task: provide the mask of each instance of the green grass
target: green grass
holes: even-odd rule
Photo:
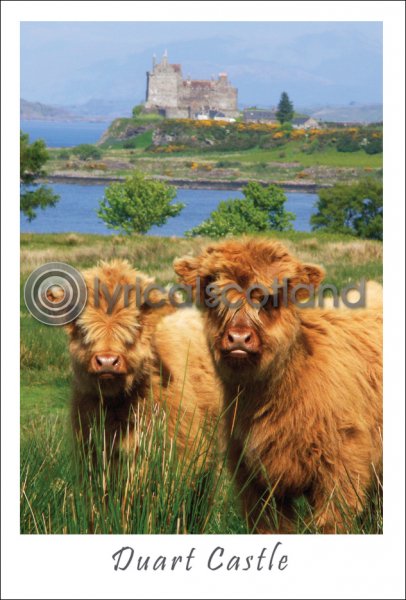
[[[317,165],[341,168],[382,168],[382,154],[368,155],[362,150],[350,153],[339,152],[333,147],[328,147],[321,152],[305,153],[300,149],[303,143],[294,141],[291,141],[281,147],[268,150],[262,149],[254,149],[243,152],[227,153],[242,162],[297,162],[304,167],[312,167]]]
[[[221,458],[219,470],[210,469],[207,475],[194,460],[190,469],[168,450],[163,423],[158,418],[151,436],[144,436],[140,453],[132,467],[125,453],[119,456],[118,465],[109,460],[109,448],[103,448],[102,437],[97,438],[96,455],[100,458],[93,463],[82,448],[82,460],[74,455],[68,418],[71,374],[66,335],[63,329],[40,324],[29,315],[21,297],[21,532],[26,533],[170,533],[194,532],[215,533],[248,533],[249,528],[241,516],[232,477],[224,467]],[[21,294],[26,277],[37,266],[50,261],[66,262],[80,269],[93,265],[101,258],[124,257],[165,284],[174,281],[172,266],[173,259],[189,252],[197,253],[209,241],[202,239],[193,240],[138,236],[131,237],[72,234],[22,234],[21,239]],[[273,234],[273,238],[282,239],[300,259],[322,264],[327,272],[327,282],[342,286],[361,277],[382,281],[382,243],[340,235],[294,232]],[[353,533],[378,533],[383,530],[379,495],[373,494],[369,508],[361,519],[351,520],[348,530]],[[316,532],[309,507],[302,498],[297,504],[297,532],[310,533]],[[272,518],[278,518],[272,508]]]
[[[134,141],[134,148],[139,148],[144,149],[151,145],[152,141],[153,132],[151,131],[147,131],[137,136]]]
[[[307,153],[300,150],[304,143],[297,141],[290,141],[276,148],[270,149],[254,148],[242,151],[238,150],[232,151],[209,151],[199,152],[195,150],[186,150],[172,154],[181,157],[186,157],[204,160],[217,161],[221,160],[238,161],[242,163],[248,163],[273,162],[278,163],[297,162],[299,166],[304,167],[322,166],[342,168],[365,168],[378,169],[383,167],[382,154],[369,155],[362,150],[354,152],[339,152],[333,147],[327,147],[322,151],[315,151],[311,153]],[[160,153],[159,160],[165,159]]]
[[[123,140],[108,139],[102,144],[99,147],[104,150],[115,150],[120,149],[127,150],[144,150],[150,146],[151,146],[153,133],[152,130],[149,130],[137,135],[137,136]],[[127,146],[128,143],[132,143],[130,147]]]

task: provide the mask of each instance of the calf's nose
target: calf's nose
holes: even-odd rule
[[[260,341],[258,336],[252,328],[232,327],[225,331],[221,341],[221,347],[224,352],[228,352],[240,350],[250,353],[256,353],[260,351]]]
[[[251,338],[251,332],[247,330],[228,330],[227,335],[228,341],[232,344],[239,345],[237,344],[246,345],[250,342]]]
[[[96,372],[104,371],[108,370],[109,371],[114,371],[120,369],[120,356],[115,354],[103,353],[105,354],[98,354],[94,355],[93,360],[93,367]]]

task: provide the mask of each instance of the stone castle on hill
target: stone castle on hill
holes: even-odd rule
[[[168,118],[198,118],[203,115],[213,118],[218,117],[233,118],[237,117],[239,113],[237,105],[237,89],[231,86],[226,73],[220,73],[217,80],[199,80],[183,79],[180,64],[169,64],[167,53],[165,51],[161,63],[157,63],[154,56],[152,71],[147,72],[147,84],[145,110],[156,111]]]

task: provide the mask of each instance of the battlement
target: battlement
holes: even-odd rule
[[[165,52],[160,63],[156,63],[154,56],[152,71],[147,72],[147,84],[145,110],[156,111],[164,115],[168,118],[196,118],[202,114],[219,114],[228,118],[236,118],[239,113],[237,103],[238,90],[231,86],[226,73],[220,73],[217,80],[201,80],[183,79],[181,64],[169,64],[167,52]]]

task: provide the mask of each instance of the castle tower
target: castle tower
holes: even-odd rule
[[[147,87],[145,109],[162,111],[168,108],[176,109],[178,106],[178,89],[179,85],[182,81],[181,66],[174,64],[169,64],[167,51],[165,51],[160,64],[153,61],[153,68],[151,72],[147,72]]]

